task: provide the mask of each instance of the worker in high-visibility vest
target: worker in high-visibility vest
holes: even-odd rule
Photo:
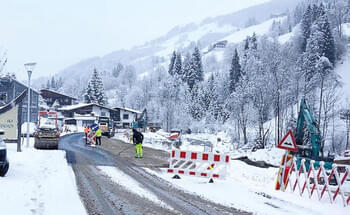
[[[101,140],[102,132],[100,128],[99,127],[95,134],[96,136],[96,145],[101,145],[102,144]]]
[[[88,143],[88,139],[89,127],[87,126],[85,126],[84,130],[86,145]]]
[[[144,137],[142,133],[137,131],[136,129],[132,129],[133,133],[133,143],[135,144],[136,152],[136,158],[142,158],[143,156],[143,152],[142,145],[143,139]]]

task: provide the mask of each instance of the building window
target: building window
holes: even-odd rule
[[[129,118],[129,114],[123,114],[123,119],[128,120]]]

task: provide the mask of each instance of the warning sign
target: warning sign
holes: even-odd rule
[[[298,150],[295,139],[293,135],[291,130],[290,129],[286,135],[285,135],[277,146],[277,148],[279,148],[291,151],[297,152]]]

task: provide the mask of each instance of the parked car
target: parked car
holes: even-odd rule
[[[4,177],[6,174],[9,168],[9,163],[7,157],[7,152],[6,145],[2,138],[0,138],[0,177]],[[0,135],[4,135],[4,131],[0,131]]]
[[[30,137],[33,137],[34,135],[34,131],[35,133],[36,127],[37,127],[35,123],[31,122],[29,122],[29,133]],[[21,136],[24,136],[24,138],[27,134],[27,122],[26,122],[22,124],[21,129]]]

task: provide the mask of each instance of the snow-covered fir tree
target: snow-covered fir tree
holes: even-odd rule
[[[301,47],[301,52],[305,52],[307,44],[307,40],[309,39],[310,35],[313,18],[313,13],[311,6],[309,5],[306,10],[301,21],[302,40]]]
[[[93,103],[101,105],[106,105],[107,103],[107,99],[104,92],[104,88],[102,80],[97,70],[98,69],[94,69],[92,76],[89,82],[85,92],[84,97],[86,103]]]
[[[189,71],[187,71],[185,79],[187,80],[187,83],[191,90],[193,88],[195,84],[199,82],[204,80],[204,73],[202,65],[201,55],[199,50],[197,46],[196,46],[192,55],[191,58]]]
[[[324,56],[328,58],[331,63],[334,64],[335,62],[335,48],[334,39],[329,21],[327,16],[325,13],[319,17],[316,21],[314,27],[317,28],[312,31],[318,31],[316,32],[318,33],[314,32],[314,36],[318,37],[318,41],[320,50],[320,56]]]
[[[174,74],[174,70],[176,58],[176,53],[177,52],[173,51],[170,61],[168,72],[169,74],[173,76]]]
[[[184,58],[182,69],[182,81],[186,83],[187,83],[187,79],[191,66],[191,57],[190,53],[187,53],[185,57]]]
[[[239,62],[239,56],[237,50],[238,49],[235,49],[231,64],[231,67],[229,75],[230,80],[230,90],[231,94],[234,90],[235,91],[237,83],[238,83],[242,75],[241,66]]]
[[[176,55],[176,57],[173,70],[174,70],[173,75],[175,75],[180,78],[182,78],[183,74],[182,63],[182,57],[180,52],[179,51]]]

